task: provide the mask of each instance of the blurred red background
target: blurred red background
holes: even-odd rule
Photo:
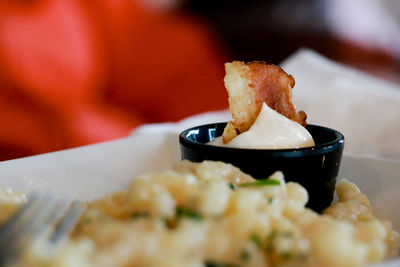
[[[396,54],[379,47],[369,47],[348,38],[343,38],[333,31],[326,14],[326,1],[321,0],[297,1],[239,1],[153,0],[149,1],[119,0],[86,1],[72,0],[59,1],[55,0],[0,0],[0,161],[104,141],[126,136],[138,125],[154,122],[175,121],[200,112],[227,108],[227,97],[223,84],[223,63],[230,60],[262,60],[276,64],[303,46],[309,47],[333,59],[362,69],[395,82],[399,82],[399,65]]]
[[[133,128],[143,123],[176,120],[203,111],[225,108],[226,95],[222,84],[224,55],[216,36],[199,19],[183,14],[173,14],[148,10],[131,1],[82,1],[72,0],[64,1],[43,0],[39,1],[0,1],[0,160],[41,153],[108,140],[128,135]]]

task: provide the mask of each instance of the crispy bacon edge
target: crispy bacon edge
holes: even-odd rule
[[[266,62],[252,62],[246,63],[238,61],[234,61],[231,63],[226,63],[225,66],[226,75],[224,81],[229,97],[229,107],[233,120],[228,122],[224,130],[222,137],[225,144],[241,133],[247,131],[255,121],[259,113],[264,102],[271,108],[288,118],[306,127],[306,115],[304,111],[296,112],[296,108],[292,101],[292,89],[295,84],[295,80],[278,66],[264,63]]]

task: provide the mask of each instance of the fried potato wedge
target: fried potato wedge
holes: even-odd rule
[[[302,111],[297,112],[292,100],[292,93],[291,91],[295,84],[295,80],[278,66],[266,64],[265,62],[253,62],[247,63],[236,61],[225,64],[226,75],[224,81],[229,97],[229,107],[233,120],[229,122],[224,130],[222,137],[225,144],[238,135],[248,130],[256,119],[264,102],[271,108],[290,119],[304,126],[306,125],[306,114]]]

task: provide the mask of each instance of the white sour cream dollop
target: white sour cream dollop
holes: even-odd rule
[[[209,144],[223,146],[241,148],[266,149],[278,149],[293,148],[310,147],[315,145],[314,141],[310,133],[302,126],[298,123],[291,120],[270,108],[264,102],[262,108],[257,118],[249,130],[239,135],[233,139],[227,144],[223,144],[221,136],[215,139]]]

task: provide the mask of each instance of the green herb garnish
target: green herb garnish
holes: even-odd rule
[[[233,190],[235,190],[233,191],[237,190],[237,186],[231,182],[229,182],[229,187]]]
[[[259,235],[255,233],[252,233],[250,237],[250,240],[259,248],[263,247],[262,246],[262,241]]]
[[[248,183],[244,183],[237,186],[239,187],[244,187],[261,186],[273,186],[280,185],[280,182],[278,180],[268,179],[260,179],[254,182]]]
[[[280,257],[283,258],[281,259],[286,261],[289,260],[293,257],[293,253],[289,251],[286,252],[282,253],[281,252]]]
[[[275,229],[271,231],[267,238],[267,244],[266,249],[267,251],[271,251],[275,249],[274,247],[274,243],[275,239],[279,237],[284,238],[293,238],[294,233],[290,231],[279,231]]]
[[[272,240],[273,239],[279,234],[279,231],[275,229],[274,228],[268,236],[268,239]]]
[[[203,219],[202,215],[201,215],[195,211],[185,207],[178,206],[176,209],[176,214],[177,218],[183,218],[183,217],[191,219],[191,220],[200,221]]]
[[[150,213],[146,211],[138,211],[140,212],[136,212],[131,215],[131,218],[134,219],[144,218],[148,218],[150,217]]]

